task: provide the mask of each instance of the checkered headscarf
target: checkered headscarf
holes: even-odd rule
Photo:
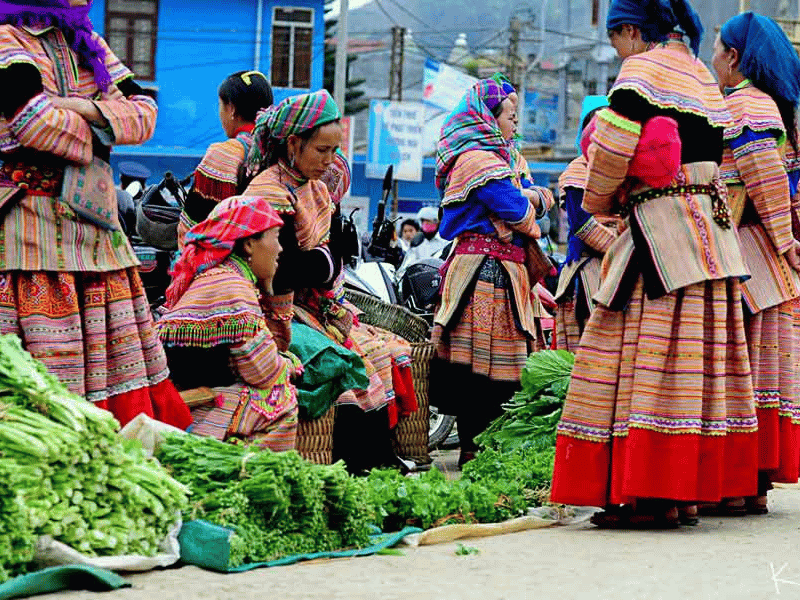
[[[444,190],[448,176],[458,157],[465,152],[475,150],[491,151],[497,154],[505,161],[511,164],[510,145],[503,137],[496,119],[490,110],[501,103],[508,95],[494,79],[486,79],[478,82],[469,89],[459,104],[447,118],[441,130],[436,156],[436,185],[439,190]]]

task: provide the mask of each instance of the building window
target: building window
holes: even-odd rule
[[[275,7],[273,13],[271,82],[272,86],[293,88],[310,89],[311,85],[312,50],[314,9],[282,7]]]
[[[133,71],[138,79],[151,81],[155,79],[155,60],[158,12],[158,0],[106,0],[106,38],[110,47],[120,60]]]

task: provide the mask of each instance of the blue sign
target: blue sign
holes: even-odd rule
[[[525,94],[525,122],[523,126],[523,134],[525,141],[546,144],[555,144],[557,136],[558,124],[558,94],[537,92],[529,89]]]
[[[409,181],[421,181],[422,175],[424,108],[420,102],[400,102],[384,100],[371,100],[368,133],[368,149],[365,173],[367,178],[383,178],[388,167],[393,164],[395,179]]]

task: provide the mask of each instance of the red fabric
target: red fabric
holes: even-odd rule
[[[400,418],[406,418],[418,410],[418,405],[414,388],[411,370],[409,366],[398,367],[393,358],[392,363],[392,385],[396,396],[388,402],[389,424],[389,428],[392,429],[396,426]]]
[[[656,116],[647,121],[642,128],[641,135],[628,170],[628,175],[639,179],[649,186],[655,188],[668,187],[680,169],[682,144],[678,132],[677,122],[672,118],[661,116]],[[584,156],[588,158],[588,149],[592,134],[596,128],[596,115],[583,131],[581,137],[581,149]]]
[[[614,439],[613,446],[559,435],[557,441],[551,500],[557,503],[602,507],[608,504],[622,504],[631,502],[635,498],[659,498],[680,501],[719,502],[722,498],[756,495],[757,486],[757,441],[754,434],[730,434],[726,436],[673,435],[642,429],[632,429],[627,437]]]
[[[252,133],[255,127],[255,123],[248,123],[241,126],[235,130],[233,136],[230,137],[234,138],[241,133]]]
[[[800,426],[793,424],[788,417],[779,417],[779,408],[756,408],[759,426],[759,469],[770,473],[770,481],[784,483],[797,483],[800,472]]]
[[[95,403],[99,407],[110,411],[120,423],[122,427],[142,412],[152,418],[185,430],[193,422],[189,409],[170,380],[165,380],[159,384],[146,388],[142,388],[110,397],[106,400]]]
[[[411,370],[410,366],[398,367],[393,359],[392,370],[392,379],[398,406],[398,413],[400,417],[405,418],[417,411],[419,407],[416,397]]]

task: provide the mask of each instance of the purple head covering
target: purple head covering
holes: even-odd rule
[[[93,71],[95,82],[102,91],[106,91],[111,83],[111,77],[105,63],[106,53],[104,48],[93,35],[93,27],[88,15],[92,2],[88,0],[87,5],[71,7],[68,0],[38,0],[34,3],[16,2],[12,0],[0,0],[0,24],[9,24],[15,26],[52,26],[61,30],[71,47],[79,57],[80,65]]]

